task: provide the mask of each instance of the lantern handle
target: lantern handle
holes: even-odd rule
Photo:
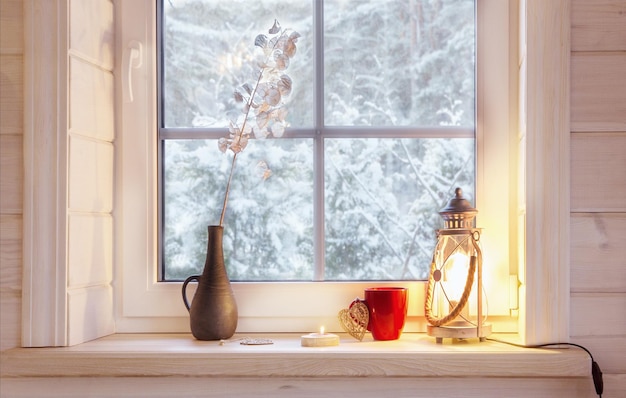
[[[427,320],[431,325],[436,327],[444,325],[455,319],[460,313],[466,305],[470,295],[477,263],[477,256],[471,256],[467,279],[463,293],[460,299],[454,308],[446,316],[439,318],[435,317],[432,312],[432,306],[434,285],[435,281],[432,274],[437,270],[435,259],[433,254],[429,276],[425,304],[425,316]],[[480,251],[478,253],[480,256]]]

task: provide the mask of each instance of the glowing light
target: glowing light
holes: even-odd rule
[[[458,302],[463,294],[468,275],[469,263],[469,257],[464,253],[458,252],[450,256],[444,270],[445,274],[446,287],[446,291],[450,300],[453,301]]]

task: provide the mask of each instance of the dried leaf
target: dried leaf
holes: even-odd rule
[[[256,115],[256,122],[258,126],[262,129],[266,127],[270,119],[270,114],[267,112],[262,112]]]
[[[257,110],[257,113],[264,111],[267,104],[268,105],[273,106],[279,103],[281,98],[281,95],[276,85],[268,83],[263,83],[258,86],[254,100],[259,103],[260,109]]]
[[[257,115],[260,113],[264,112],[268,112],[271,108],[271,106],[266,102],[264,101],[263,100],[255,110],[255,111]]]
[[[255,94],[261,97],[263,97],[264,96],[266,91],[270,86],[270,84],[266,82],[265,82],[257,84],[257,88]]]
[[[248,143],[249,136],[247,135],[243,135],[241,138],[240,143],[241,149],[239,150],[243,151],[247,145]]]
[[[285,130],[285,126],[283,123],[279,122],[275,123],[271,126],[271,131],[274,136],[274,137],[279,138],[283,136]]]
[[[246,83],[242,86],[246,92],[250,95],[252,93],[252,89],[250,85],[247,83]]]
[[[244,100],[244,96],[239,91],[235,91],[234,94],[234,98],[236,102],[243,102]]]
[[[265,91],[264,101],[271,106],[275,106],[276,105],[280,102],[281,98],[281,94],[278,88],[274,86]]]
[[[279,32],[280,30],[280,23],[275,19],[273,26],[269,29],[268,33],[271,34],[275,34]]]
[[[292,58],[295,56],[297,48],[294,41],[290,40],[288,40],[285,45],[283,50],[284,54],[290,58]]]
[[[289,57],[282,53],[277,51],[274,55],[274,59],[276,64],[276,68],[279,70],[284,70],[288,68],[290,62]]]
[[[218,146],[219,150],[223,153],[225,153],[228,148],[228,141],[226,138],[222,137],[218,140]]]
[[[287,41],[287,37],[284,36],[284,35],[280,35],[282,36],[277,37],[275,42],[274,49],[278,50],[283,51]]]
[[[292,82],[291,78],[287,75],[283,74],[280,79],[277,83],[278,90],[279,90],[282,96],[287,96],[291,93],[292,87]]]
[[[233,153],[237,153],[241,152],[241,148],[242,149],[238,142],[233,142],[229,147],[229,148]]]
[[[255,39],[254,45],[259,47],[264,48],[267,46],[268,38],[267,36],[263,34],[259,34]]]
[[[230,132],[232,136],[238,135],[239,133],[239,128],[233,121],[229,121],[229,132]]]
[[[290,58],[294,56],[296,52],[296,39],[291,40],[293,39],[283,36],[281,36],[276,45],[276,48],[281,50],[286,56]]]
[[[254,101],[251,106],[255,109],[256,113],[260,112],[265,105],[266,105],[264,101],[263,97],[257,90],[257,92],[254,98]]]
[[[284,107],[278,107],[280,108],[276,108],[272,113],[272,117],[276,120],[282,122],[284,122],[286,118],[288,112],[286,108]]]
[[[271,38],[269,43],[268,45],[268,49],[271,49],[272,51],[276,50],[278,41],[279,41],[279,37],[274,37],[272,38]]]

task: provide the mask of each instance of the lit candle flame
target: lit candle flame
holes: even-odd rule
[[[320,334],[323,335],[325,331],[325,330],[324,326],[321,326],[320,329]]]
[[[447,287],[447,292],[450,297],[450,300],[458,302],[463,294],[469,269],[469,257],[464,253],[458,252],[451,256],[446,264],[445,273],[445,279]]]

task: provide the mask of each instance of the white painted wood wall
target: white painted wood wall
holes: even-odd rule
[[[23,168],[23,156],[22,149],[24,124],[23,119],[23,94],[24,82],[23,78],[24,58],[23,5],[21,0],[0,0],[0,212],[0,351],[20,345],[21,325],[22,248]]]
[[[72,0],[69,4],[69,41],[68,45],[69,63],[68,149],[69,153],[68,178],[67,284],[68,300],[68,345],[90,340],[114,332],[112,288],[113,268],[113,227],[114,121],[114,28],[112,0],[92,0],[87,2]],[[100,314],[112,314],[107,319]],[[73,318],[83,319],[76,323]]]
[[[572,8],[571,69],[571,296],[570,334],[572,342],[582,344],[591,350],[605,373],[605,384],[617,383],[621,384],[621,396],[626,396],[626,0],[575,0]]]
[[[571,339],[591,349],[605,374],[605,397],[626,396],[626,252],[626,101],[626,0],[572,0],[571,49],[571,303],[570,329]],[[69,42],[70,113],[68,117],[67,133],[70,156],[67,214],[69,218],[68,284],[69,290],[69,314],[80,314],[85,300],[110,293],[112,249],[109,245],[111,232],[111,201],[92,194],[111,189],[113,148],[112,101],[112,50],[108,45],[114,40],[100,36],[111,2],[107,0],[97,1],[69,1],[70,7],[92,6],[81,10],[74,8],[75,21],[70,13],[70,32],[78,33]],[[21,333],[22,237],[22,222],[24,191],[22,146],[24,129],[23,109],[24,61],[23,0],[0,0],[0,192],[0,351],[19,346]],[[496,383],[481,396],[500,396],[504,387],[512,392],[509,396],[522,396],[527,386],[541,386],[555,394],[562,390],[563,381],[536,379]],[[121,393],[153,385],[152,391],[179,391],[174,387],[154,382],[103,380],[103,391]],[[91,273],[74,273],[73,262],[93,261],[97,258]],[[480,391],[481,380],[464,380],[470,390]],[[201,389],[202,381],[177,380],[193,389]],[[579,392],[581,397],[593,396],[590,389]],[[90,331],[78,330],[69,333],[83,334]],[[108,181],[105,185],[93,185],[97,181]],[[310,381],[301,381],[301,385],[312,385]],[[438,388],[431,383],[426,383],[427,388]],[[86,233],[73,234],[77,228]],[[261,381],[250,380],[252,386]]]
[[[2,297],[8,296],[7,305],[11,305],[9,322],[3,322],[2,348],[19,342],[5,340],[4,327],[15,338],[21,335],[22,343],[31,346],[75,344],[114,332],[112,295],[113,229],[113,192],[114,86],[113,69],[114,39],[113,6],[111,0],[83,1],[52,1],[26,0],[22,1],[2,1],[2,27],[12,28],[10,57],[18,65],[21,79],[2,79],[3,113],[5,101],[19,101],[21,109],[15,109],[8,120],[16,119],[21,121],[19,129],[10,129],[14,163],[2,168],[4,173],[14,170],[8,190],[3,188],[3,194],[10,193],[10,206],[2,206],[3,224],[5,209],[11,213],[7,218],[20,226],[19,234],[1,237],[9,240],[11,251],[23,254],[5,266],[3,245],[3,260]],[[23,278],[21,304],[19,300],[18,278],[4,279],[5,270],[20,271],[13,274]],[[30,40],[33,25],[47,32],[42,39]],[[31,320],[18,326],[20,318],[16,309]],[[54,294],[47,294],[57,286],[63,288]],[[58,103],[58,112],[48,105]],[[5,23],[5,14],[7,20],[21,23]],[[47,300],[36,300],[40,294]],[[53,333],[46,333],[45,324]],[[2,138],[5,133],[3,116]],[[3,48],[2,56],[4,66],[5,52]]]

